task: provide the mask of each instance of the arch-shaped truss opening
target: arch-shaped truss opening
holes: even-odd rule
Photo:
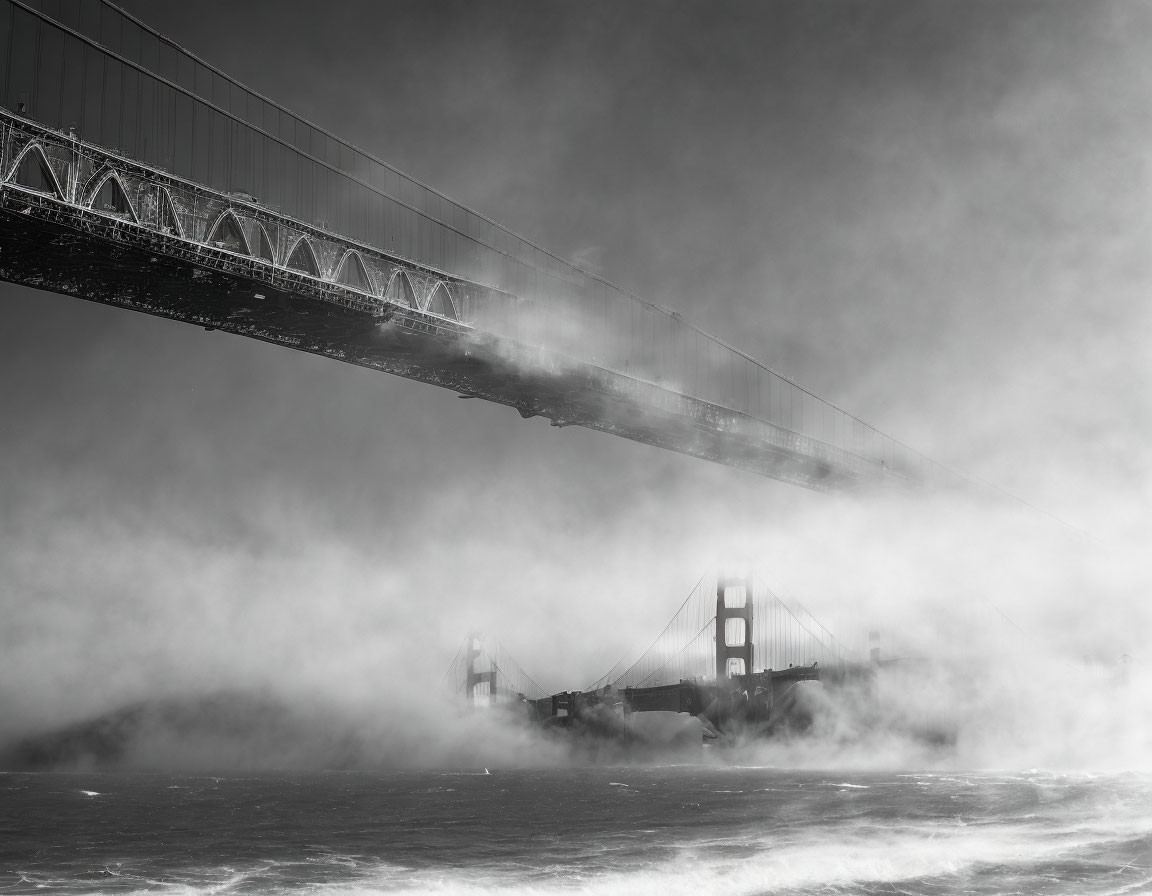
[[[435,286],[429,298],[426,310],[431,313],[454,320],[458,319],[455,304],[444,281],[438,281]]]
[[[258,239],[257,256],[271,263],[275,263],[275,252],[267,232],[261,224],[258,228]]]
[[[286,267],[319,278],[319,266],[314,252],[307,238],[302,236],[297,242],[288,256]]]
[[[412,308],[417,308],[415,293],[407,273],[403,270],[397,270],[393,274],[383,297],[387,302]]]
[[[340,264],[337,271],[336,282],[356,290],[370,294],[375,294],[370,278],[359,253],[350,249],[345,255]]]
[[[225,210],[217,220],[206,242],[216,246],[238,254],[251,255],[252,253],[239,221],[231,210]]]
[[[38,192],[62,198],[63,193],[48,160],[38,143],[30,143],[24,150],[15,165],[11,181],[16,184]]]
[[[137,217],[123,185],[115,171],[106,167],[102,172],[97,173],[90,182],[92,186],[85,192],[88,197],[86,205],[96,211],[134,221],[138,221]]]
[[[161,188],[158,216],[158,225],[162,231],[178,236],[183,237],[184,233],[171,196],[166,189]]]

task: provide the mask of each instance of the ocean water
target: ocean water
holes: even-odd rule
[[[1137,894],[1152,893],[1152,777],[1145,775],[1067,775],[1051,773],[849,773],[683,766],[655,768],[361,772],[204,777],[155,774],[0,774],[0,893],[217,894],[301,893],[588,894]]]

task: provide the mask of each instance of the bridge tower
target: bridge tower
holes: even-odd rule
[[[716,626],[716,659],[715,672],[717,680],[753,672],[753,643],[752,639],[753,593],[751,576],[729,577],[722,575],[717,579]]]
[[[473,634],[468,639],[466,654],[466,667],[465,690],[466,699],[470,704],[474,704],[476,699],[475,690],[476,685],[487,682],[489,686],[489,694],[495,697],[497,690],[497,670],[495,664],[489,659],[489,670],[480,672],[476,671],[476,661],[484,653],[481,636]]]

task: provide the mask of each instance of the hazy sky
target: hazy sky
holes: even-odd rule
[[[11,286],[0,286],[0,616],[0,701],[16,727],[84,715],[148,693],[260,683],[372,698],[418,671],[438,679],[471,626],[492,630],[546,688],[581,687],[631,645],[650,638],[709,565],[730,551],[764,562],[811,607],[906,614],[978,583],[987,599],[1047,631],[1131,650],[1148,631],[1146,562],[1152,483],[1149,298],[1152,281],[1152,2],[465,2],[124,2],[129,11],[240,81],[542,245],[684,316],[927,455],[980,476],[1092,533],[1094,551],[1073,550],[1040,523],[934,502],[845,502],[574,427],[562,429],[438,389],[228,335]]]

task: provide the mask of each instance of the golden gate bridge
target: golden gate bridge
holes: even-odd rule
[[[473,706],[502,706],[520,710],[523,718],[547,725],[586,722],[612,733],[622,733],[627,717],[636,712],[684,712],[704,721],[712,735],[736,727],[770,732],[796,720],[797,690],[801,682],[818,682],[827,687],[867,686],[881,661],[878,646],[857,637],[840,641],[799,602],[785,600],[775,593],[761,574],[728,575],[717,573],[704,576],[686,597],[663,630],[637,658],[622,658],[597,680],[579,689],[548,694],[497,640],[471,634],[457,652],[444,677],[445,692]]]
[[[675,314],[562,259],[250,90],[105,0],[64,4],[0,0],[0,97],[0,279],[278,344],[436,385],[549,419],[555,426],[580,425],[823,491],[883,486],[964,486],[967,481]]]

